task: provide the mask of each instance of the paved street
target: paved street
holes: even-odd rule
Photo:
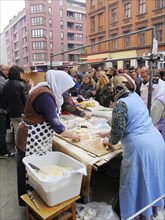
[[[24,207],[19,207],[17,199],[16,170],[16,156],[15,158],[7,159],[1,159],[0,162],[0,220],[26,220],[26,208]],[[117,202],[117,191],[118,189],[116,185],[116,181],[110,177],[100,172],[98,173],[93,171],[91,184],[92,192],[92,200],[95,201],[105,201],[110,204],[116,204]],[[165,215],[165,211],[164,211],[160,213],[159,217],[156,218],[156,220],[164,220]],[[14,147],[12,147],[12,152],[14,149]]]

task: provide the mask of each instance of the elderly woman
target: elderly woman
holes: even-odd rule
[[[63,98],[62,94],[66,91],[74,86],[74,82],[71,76],[69,76],[66,72],[62,71],[49,70],[46,74],[46,82],[39,83],[30,90],[28,98],[25,107],[23,119],[18,129],[17,134],[16,145],[18,149],[17,164],[18,191],[20,205],[25,205],[20,198],[21,195],[25,193],[28,187],[25,178],[25,167],[22,161],[23,157],[35,154],[36,156],[40,156],[52,151],[52,140],[54,131],[58,134],[60,134],[71,139],[75,141],[79,141],[80,137],[79,135],[65,128],[65,127],[60,121],[58,116],[58,112],[60,112],[63,102]]]
[[[123,148],[123,159],[121,167],[120,180],[120,186],[119,195],[121,219],[125,220],[133,215],[151,203],[158,198],[164,195],[165,191],[165,146],[164,141],[159,131],[155,128],[149,115],[148,110],[143,101],[135,91],[136,87],[134,82],[128,74],[120,74],[114,78],[115,102],[112,115],[112,122],[111,131],[108,138],[106,133],[101,135],[105,137],[102,144],[110,147],[114,144],[116,144],[121,141]],[[147,220],[152,219],[156,214],[156,207],[163,207],[163,200],[160,200],[154,204],[154,209],[151,207],[142,212],[136,219],[140,220],[141,219]]]

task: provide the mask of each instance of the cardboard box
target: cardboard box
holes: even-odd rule
[[[53,206],[79,195],[80,194],[82,179],[83,175],[86,175],[86,166],[78,161],[67,155],[63,153],[59,152],[50,152],[45,155],[41,156],[34,155],[23,158],[23,163],[25,164],[30,183],[34,189],[40,196],[45,202],[48,206]],[[74,169],[69,174],[58,180],[44,180],[39,177],[34,169],[30,167],[31,166],[27,163],[31,163],[40,168],[44,166],[54,165],[71,167]]]

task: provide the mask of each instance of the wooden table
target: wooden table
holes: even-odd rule
[[[53,141],[53,150],[62,152],[70,156],[79,161],[85,165],[86,165],[87,171],[87,176],[83,176],[82,186],[81,191],[81,196],[84,197],[88,197],[90,193],[90,188],[91,174],[93,169],[97,171],[105,164],[107,163],[113,158],[117,156],[122,153],[122,148],[121,144],[118,144],[118,147],[114,145],[114,149],[106,150],[101,141],[99,139],[97,142],[96,137],[94,137],[97,143],[96,142],[96,146],[92,141],[91,139],[93,134],[95,136],[91,130],[90,128],[88,133],[88,128],[86,128],[87,132],[85,136],[90,135],[91,135],[91,137],[89,141],[84,140],[85,137],[80,133],[82,137],[81,141],[79,143],[77,142],[73,142],[69,140],[56,135],[54,136]],[[71,119],[72,117],[72,123],[77,121],[79,119],[75,119],[72,114]],[[77,122],[80,126],[81,121]],[[73,125],[73,128],[77,127]]]
[[[27,194],[22,195],[21,197],[25,202],[27,206],[28,210],[28,220],[41,220],[39,219],[46,220],[56,220],[54,219],[63,220],[67,220],[69,219],[76,220],[76,202],[80,197],[81,196],[77,196],[61,203],[52,207],[48,207],[46,204],[34,190],[33,193],[33,194],[36,201],[40,208],[40,210],[38,210]]]

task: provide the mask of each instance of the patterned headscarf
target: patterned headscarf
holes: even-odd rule
[[[115,77],[113,81],[114,87],[115,100],[117,100],[122,97],[128,96],[131,93],[129,92],[134,92],[136,89],[136,85],[133,79],[127,74],[122,74],[115,76]]]

